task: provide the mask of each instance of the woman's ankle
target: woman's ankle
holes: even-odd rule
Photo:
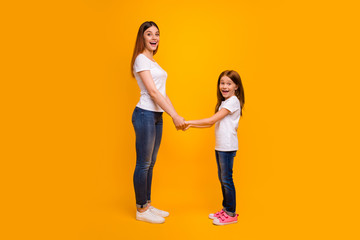
[[[142,207],[137,207],[137,211],[142,213],[143,212],[144,212],[149,209],[150,205],[148,204],[147,204]]]

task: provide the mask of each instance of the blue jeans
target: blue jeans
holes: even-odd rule
[[[236,197],[235,188],[232,175],[233,173],[233,161],[237,151],[231,151],[227,152],[221,151],[215,151],[216,155],[216,159],[218,168],[218,175],[221,185],[223,197],[223,201],[222,204],[224,208],[225,211],[232,214],[235,213],[236,209]]]
[[[151,188],[153,169],[161,141],[162,135],[163,123],[162,112],[155,112],[146,110],[136,107],[133,112],[132,119],[133,126],[136,134],[136,166],[133,178],[136,200],[137,207],[144,208],[151,200]]]

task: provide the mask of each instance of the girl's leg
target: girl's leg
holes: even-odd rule
[[[236,155],[236,151],[227,152],[217,151],[216,152],[216,156],[218,168],[218,175],[221,185],[223,196],[223,205],[224,209],[230,216],[235,215],[236,207],[236,195],[235,188],[232,175],[233,175],[233,162],[234,158]]]
[[[151,159],[151,163],[149,168],[147,180],[147,202],[150,203],[151,201],[151,191],[152,179],[153,169],[156,161],[157,155],[160,145],[162,137],[163,123],[162,113],[156,113],[155,132],[155,142],[153,151]]]
[[[147,193],[148,173],[150,168],[153,151],[155,144],[155,136],[156,131],[154,117],[154,112],[144,110],[139,108],[135,108],[132,120],[136,135],[136,155],[137,157],[136,166],[133,179],[136,199],[136,202],[138,209],[146,210],[147,206]]]
[[[216,159],[218,170],[218,176],[221,186],[223,198],[223,200],[222,204],[224,208],[224,203],[226,202],[225,200],[226,198],[225,191],[221,175],[222,169],[221,170],[220,157],[220,153],[219,151],[215,151],[216,155]]]

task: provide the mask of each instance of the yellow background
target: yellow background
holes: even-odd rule
[[[1,152],[2,204],[1,239],[219,239],[225,237],[241,239],[358,239],[359,211],[359,151],[359,73],[359,22],[357,1],[187,1],[136,1],[85,0],[81,1],[16,1],[1,4],[2,48],[1,78],[2,148]],[[235,159],[234,176],[237,193],[237,210],[240,216],[237,224],[221,227],[214,227],[206,215],[221,208],[221,190],[217,177],[214,153],[214,129],[191,129],[186,132],[176,131],[169,116],[164,115],[164,134],[154,174],[152,199],[155,206],[170,211],[171,215],[162,226],[135,221],[135,199],[131,177],[135,166],[135,137],[131,122],[131,114],[139,98],[139,88],[130,74],[130,62],[138,27],[146,20],[156,21],[161,31],[160,47],[155,59],[168,73],[167,92],[179,114],[189,120],[207,117],[213,114],[216,98],[216,80],[221,71],[232,68],[240,73],[245,90],[245,107],[238,131],[240,149]]]

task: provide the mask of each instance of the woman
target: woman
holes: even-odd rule
[[[162,114],[164,111],[172,117],[175,126],[178,130],[186,128],[184,118],[180,117],[175,110],[169,98],[166,94],[165,87],[167,74],[153,58],[158,49],[159,43],[159,28],[154,22],[150,21],[142,24],[139,29],[131,63],[131,68],[133,75],[136,79],[141,91],[140,99],[133,113],[132,120],[136,135],[136,153],[137,157],[136,166],[134,174],[134,184],[137,208],[136,219],[142,221],[153,223],[163,223],[170,213],[154,208],[151,204],[151,186],[153,169],[156,159],[161,140],[163,123]]]

